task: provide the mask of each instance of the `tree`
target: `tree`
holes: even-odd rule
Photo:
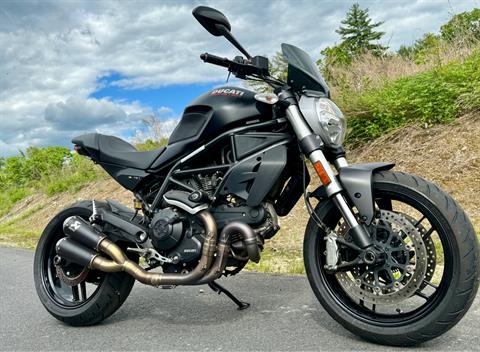
[[[448,41],[452,41],[459,38],[469,41],[476,41],[480,40],[480,8],[476,8],[469,12],[464,12],[453,16],[446,24],[442,25],[440,30],[440,34],[442,38]]]
[[[159,148],[168,144],[168,135],[170,131],[169,126],[162,121],[155,115],[150,115],[142,119],[142,122],[145,128],[140,130],[137,130],[133,138],[133,142],[136,148],[141,151],[145,151]]]
[[[344,26],[340,26],[336,31],[341,36],[342,40],[341,45],[345,48],[352,58],[367,51],[375,55],[381,56],[388,48],[378,43],[385,33],[383,32],[374,30],[385,22],[380,22],[372,23],[372,19],[369,17],[368,8],[364,9],[361,9],[358,3],[354,3],[350,9],[345,18],[341,23]]]
[[[285,58],[281,52],[277,52],[269,61],[269,72],[272,77],[279,79],[286,82],[287,80],[288,68],[288,64]],[[262,92],[271,92],[274,90],[269,85],[261,81],[249,80],[247,83],[247,85],[257,91]]]
[[[335,45],[331,47],[327,47],[321,51],[321,58],[316,62],[320,69],[327,79],[327,80],[331,80],[333,77],[332,71],[331,69],[337,66],[345,66],[351,64],[352,58],[350,51],[345,43],[340,43],[342,44]]]
[[[283,81],[287,81],[287,73],[288,63],[287,61],[281,52],[277,52],[270,62],[270,66],[269,70],[271,75],[274,77]]]
[[[402,57],[406,59],[413,60],[418,63],[421,63],[425,61],[430,57],[437,52],[440,45],[440,37],[434,34],[430,33],[426,33],[422,38],[415,41],[413,45],[409,46],[401,45],[397,53]]]
[[[385,33],[374,30],[385,22],[380,22],[372,23],[372,19],[369,18],[368,9],[361,9],[358,4],[354,4],[350,9],[345,18],[340,24],[344,25],[335,31],[341,35],[342,42],[331,47],[327,47],[321,52],[322,56],[317,62],[323,73],[329,81],[333,81],[334,77],[332,69],[336,66],[345,66],[350,64],[355,57],[363,53],[368,52],[379,56],[383,55],[388,48],[378,43]],[[274,77],[284,80],[287,78],[287,63],[281,53],[277,53],[270,61],[270,71]],[[248,85],[256,90],[263,92],[272,90],[269,86],[261,82],[249,81]]]
[[[142,119],[142,122],[148,130],[151,136],[152,137],[148,139],[151,139],[155,141],[159,141],[163,139],[165,137],[166,133],[165,129],[161,121],[157,117],[153,115],[146,116],[148,117]]]
[[[39,180],[43,176],[51,174],[53,171],[61,169],[64,163],[65,158],[70,156],[70,149],[68,148],[57,146],[49,146],[44,148],[32,147],[27,148],[24,159],[23,171],[30,180]]]

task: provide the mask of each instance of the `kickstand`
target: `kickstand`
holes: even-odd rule
[[[237,310],[242,310],[247,309],[250,305],[249,303],[240,301],[237,297],[236,297],[229,291],[225,288],[214,281],[211,282],[207,284],[211,289],[219,294],[223,293],[229,298],[238,306]]]

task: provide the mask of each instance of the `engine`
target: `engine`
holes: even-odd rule
[[[205,234],[201,224],[195,216],[173,208],[167,207],[156,212],[151,221],[150,226],[149,236],[155,249],[164,256],[173,260],[173,264],[164,265],[164,269],[178,271],[183,267],[188,267],[190,263],[194,264],[201,254]],[[279,228],[275,212],[272,205],[266,203],[257,207],[235,206],[225,204],[210,208],[210,212],[215,219],[219,231],[230,222],[235,221],[245,222],[254,228],[258,235],[258,244],[262,248],[264,240],[270,238],[277,232]],[[236,258],[245,258],[245,247],[241,236],[231,235],[231,246]]]
[[[151,236],[150,236],[155,247],[164,250],[168,250],[176,246],[183,236],[183,224],[178,215],[177,211],[170,208],[166,208],[157,212],[154,216],[151,223]]]
[[[167,207],[157,211],[151,219],[149,227],[149,236],[155,249],[163,256],[172,260],[173,262],[163,264],[164,271],[177,272],[186,269],[195,264],[201,254],[205,233],[201,223],[197,217],[175,207]],[[235,196],[225,196],[219,205],[209,208],[209,211],[214,218],[219,232],[230,222],[239,221],[250,225],[258,235],[258,246],[262,249],[264,240],[272,237],[279,229],[276,213],[273,206],[269,203],[263,203],[257,206],[248,206],[244,200]],[[216,171],[209,174],[197,174],[181,180],[192,188],[201,192],[204,197],[212,199],[215,195],[216,190],[221,183],[224,175],[220,172]],[[232,257],[238,259],[240,263],[233,261],[233,266],[239,263],[245,265],[247,260],[241,258],[246,258],[246,248],[242,236],[233,234],[230,239]],[[228,161],[228,153],[224,152],[223,158]]]
[[[169,207],[160,210],[155,214],[151,222],[150,229],[150,237],[155,248],[169,258],[175,258],[175,262],[189,262],[199,257],[201,253],[201,249],[203,241],[202,230],[189,215],[181,214],[175,209]]]

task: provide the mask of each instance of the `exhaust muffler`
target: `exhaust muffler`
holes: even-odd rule
[[[92,250],[69,238],[66,237],[59,240],[56,245],[56,249],[57,255],[61,258],[66,258],[70,261],[83,266],[90,268],[95,257],[99,256],[99,253]]]

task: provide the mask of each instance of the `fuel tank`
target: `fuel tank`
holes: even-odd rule
[[[211,140],[224,132],[236,127],[243,126],[249,122],[270,120],[272,117],[272,105],[260,102],[254,99],[256,92],[237,87],[226,86],[214,89],[200,96],[187,106],[180,121],[171,135],[166,149],[152,165],[151,169],[155,171],[166,169],[179,158]]]
[[[185,110],[182,118],[170,137],[169,145],[189,138],[194,139],[199,143],[203,143],[232,128],[240,126],[251,120],[267,120],[272,118],[272,106],[255,100],[255,92],[242,88],[236,87],[225,86],[210,91],[200,96],[191,103]]]

